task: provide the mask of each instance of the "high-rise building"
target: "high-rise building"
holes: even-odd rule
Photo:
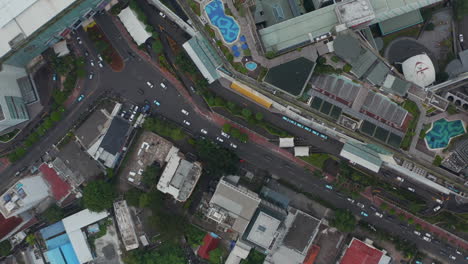
[[[0,133],[4,130],[28,120],[29,120],[29,116],[26,104],[37,100],[37,98],[29,78],[24,68],[21,68],[9,65],[3,65],[3,66],[0,72]]]
[[[110,0],[0,0],[0,63],[4,63],[17,66],[24,66],[48,48],[62,39],[72,30],[80,27],[82,23],[94,15],[99,10],[105,7]]]

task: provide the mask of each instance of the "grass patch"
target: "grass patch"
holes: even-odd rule
[[[325,162],[327,160],[330,158],[330,155],[323,153],[314,153],[306,157],[301,157],[301,159],[314,166],[315,167],[322,169]]]
[[[416,103],[408,99],[403,103],[402,107],[409,112],[412,116],[413,117],[410,122],[408,126],[407,131],[404,138],[401,143],[400,148],[405,149],[403,150],[408,150],[411,144],[412,139],[415,134],[415,131],[418,120],[419,120],[420,112]]]

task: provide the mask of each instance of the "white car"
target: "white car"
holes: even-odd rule
[[[416,231],[413,231],[414,234],[418,236],[421,236],[421,233],[420,232],[415,230]]]
[[[81,46],[82,42],[82,41],[80,37],[75,38],[77,39],[79,45],[80,44]]]
[[[439,211],[441,208],[440,204],[439,206],[437,206],[432,210],[435,212]]]
[[[97,54],[97,58],[98,56],[99,61],[103,61],[103,59],[100,54]]]
[[[186,120],[183,120],[183,123],[188,126],[190,126],[190,122]]]
[[[443,204],[443,201],[439,199],[434,200],[439,204]]]
[[[184,115],[188,116],[189,114],[189,112],[184,109],[181,110],[181,111]]]
[[[95,73],[91,72],[88,77],[90,80],[93,79],[94,75],[94,74]]]
[[[236,145],[232,143],[230,143],[230,146],[235,149],[237,149],[237,145]]]
[[[407,189],[412,192],[415,192],[415,189],[411,187],[408,187]]]
[[[219,136],[218,138],[217,136],[216,140],[222,143],[223,142],[225,141],[221,138]]]
[[[231,138],[229,137],[231,136],[226,133],[222,131],[221,130],[221,135],[228,139]]]
[[[355,201],[352,199],[351,198],[347,198],[347,202],[348,201],[352,204],[354,204]]]
[[[375,215],[380,218],[383,218],[383,214],[378,212],[375,212]]]
[[[159,12],[159,15],[164,18],[167,16],[162,12]]]
[[[459,40],[462,44],[464,40],[463,34],[459,34]]]
[[[90,64],[93,68],[95,65],[93,60],[90,60]]]
[[[102,61],[98,61],[98,66],[101,68],[103,68],[103,64]]]
[[[404,182],[404,179],[400,177],[397,177],[396,179],[401,182]]]
[[[364,209],[365,205],[361,203],[358,202],[357,205],[359,208]]]
[[[452,255],[450,255],[449,258],[453,260],[456,260],[456,257]]]
[[[202,131],[200,132],[206,135],[207,134],[207,130],[203,129],[199,130]]]
[[[429,233],[425,233],[425,237],[432,238],[432,235]]]
[[[130,123],[131,122],[134,120],[135,116],[135,114],[132,114],[129,119]]]
[[[426,242],[431,242],[431,238],[425,236],[424,238],[423,236],[423,240],[428,241]]]
[[[160,86],[164,89],[166,89],[166,85],[164,83],[160,83]]]
[[[151,88],[155,87],[154,86],[152,82],[148,81],[145,83]]]

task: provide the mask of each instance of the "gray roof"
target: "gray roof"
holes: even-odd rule
[[[73,141],[60,148],[59,156],[64,163],[73,171],[76,178],[75,181],[78,182],[93,178],[93,177],[97,176],[102,172],[95,161],[95,160],[89,158],[89,155],[80,149],[79,145],[74,141]]]
[[[376,55],[372,52],[369,50],[365,50],[360,56],[348,62],[352,67],[352,72],[359,78],[361,77],[368,72],[371,67],[376,61],[378,59]]]
[[[313,88],[323,90],[349,103],[352,103],[358,94],[361,85],[359,85],[339,76],[331,75],[319,75],[313,77],[312,80]]]
[[[390,68],[382,62],[378,61],[373,67],[371,67],[370,71],[367,76],[367,80],[373,84],[376,85],[382,85],[386,77],[390,71]]]
[[[422,17],[419,9],[412,11],[386,20],[379,23],[379,26],[383,36],[400,30],[423,22],[423,18]]]
[[[362,109],[377,116],[393,123],[397,125],[397,126],[401,126],[408,113],[407,111],[390,100],[387,97],[377,93],[370,91],[367,96],[362,107]]]
[[[113,119],[109,128],[100,145],[104,150],[113,155],[117,154],[121,150],[124,145],[126,141],[127,134],[130,128],[130,123],[125,120],[117,116],[113,118]]]
[[[355,59],[360,56],[362,48],[358,40],[349,34],[348,34],[342,33],[344,34],[339,34],[333,42],[334,51],[336,55],[342,58],[347,61],[350,61]]]
[[[300,96],[304,89],[312,74],[313,70],[315,66],[315,63],[305,58],[301,57],[296,59],[279,65],[269,69],[267,74],[264,79],[265,82],[269,83],[282,90],[292,95],[296,96]]]
[[[304,252],[309,244],[309,241],[320,223],[318,219],[312,217],[300,211],[298,211],[294,221],[288,231],[283,241],[284,245],[288,247],[296,250],[300,252]]]
[[[104,128],[105,123],[108,121],[108,117],[100,110],[95,110],[91,115],[75,132],[75,136],[78,138],[85,148],[89,148],[102,133]]]
[[[386,79],[384,82],[382,86],[383,90],[389,93],[394,94],[400,96],[405,96],[408,90],[412,85],[412,83],[394,76],[392,75],[387,75]]]
[[[256,0],[255,5],[254,18],[256,23],[265,22],[267,27],[268,27],[281,22],[289,19],[295,16],[292,12],[292,10],[289,4],[288,0]]]

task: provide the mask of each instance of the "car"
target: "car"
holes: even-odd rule
[[[141,111],[143,114],[149,114],[151,106],[150,105],[148,101],[146,101],[144,106],[143,107]]]
[[[441,206],[440,205],[436,206],[433,210],[435,212],[439,211],[441,208]]]
[[[165,84],[164,83],[160,83],[160,86],[164,89],[166,89],[167,88]]]
[[[462,255],[462,254],[457,248],[455,251],[458,255]]]
[[[80,44],[81,46],[82,42],[82,41],[80,37],[77,37],[76,39],[79,45]]]
[[[421,236],[421,233],[419,231],[415,230],[414,229],[413,233],[418,236]]]
[[[219,136],[218,138],[217,136],[216,140],[222,143],[223,142],[225,141],[221,138]]]
[[[221,135],[226,138],[229,139],[230,137],[230,135],[222,131],[221,130]]]
[[[425,236],[431,238],[432,238],[432,235],[429,233],[425,233]]]
[[[423,264],[423,262],[418,260],[417,261],[416,259],[415,264]]]
[[[362,209],[366,206],[363,204],[358,202],[357,205],[357,206]]]
[[[376,211],[377,211],[377,208],[372,205],[370,207],[371,210]]]
[[[166,18],[166,16],[163,12],[159,12],[159,15],[164,18]]]
[[[383,214],[379,212],[375,212],[375,216],[380,217],[378,218],[383,218]]]
[[[81,102],[85,97],[85,96],[86,95],[82,94],[77,98],[77,102]]]
[[[190,86],[190,90],[194,93],[196,92],[193,86]]]
[[[431,238],[424,236],[423,239],[424,240],[428,242],[431,242]]]
[[[366,212],[362,211],[361,210],[360,215],[361,215],[365,217],[368,217],[368,214]]]
[[[181,110],[181,111],[184,115],[188,116],[189,114],[189,112],[184,109]]]
[[[101,55],[99,54],[97,54],[98,59],[99,61],[103,61],[103,59]]]
[[[463,34],[459,34],[459,40],[462,44],[464,41],[464,39]]]
[[[90,64],[93,68],[95,65],[94,60],[90,60]]]
[[[348,201],[352,204],[354,204],[355,200],[351,199],[352,198],[347,198],[347,202]]]
[[[235,149],[237,149],[237,145],[233,143],[230,143],[230,146]]]
[[[125,118],[125,116],[127,113],[125,110],[121,112],[120,116],[123,118]]]
[[[57,80],[57,74],[54,73],[52,76],[52,80],[55,81]]]
[[[88,77],[89,77],[90,80],[93,79],[94,75],[94,74],[95,73],[91,72]]]
[[[397,177],[396,179],[401,182],[404,182],[404,179],[400,177]]]
[[[206,135],[208,133],[207,130],[203,129],[199,130],[202,131],[200,132]]]
[[[327,184],[326,186],[325,184],[325,187],[326,189],[333,190],[333,186]]]
[[[155,99],[153,102],[156,106],[160,106],[160,102]]]
[[[140,108],[140,107],[136,105],[135,107],[134,105],[133,112],[134,114],[138,113],[138,112]]]
[[[98,66],[101,68],[103,68],[103,64],[102,61],[98,61]]]
[[[89,52],[87,51],[85,51],[84,54],[87,58],[89,56]]]
[[[186,120],[183,120],[183,124],[188,125],[186,126],[190,126],[190,122]]]
[[[456,260],[456,257],[452,255],[450,255],[449,258],[453,260]]]
[[[411,192],[415,192],[415,189],[411,187],[408,187],[407,190]]]
[[[131,115],[129,119],[130,123],[131,122],[134,120],[135,116],[135,114],[131,114]]]
[[[439,199],[435,199],[435,201],[439,204],[443,204],[443,201]]]
[[[154,86],[154,84],[152,82],[148,81],[145,83],[151,88],[155,87]]]

